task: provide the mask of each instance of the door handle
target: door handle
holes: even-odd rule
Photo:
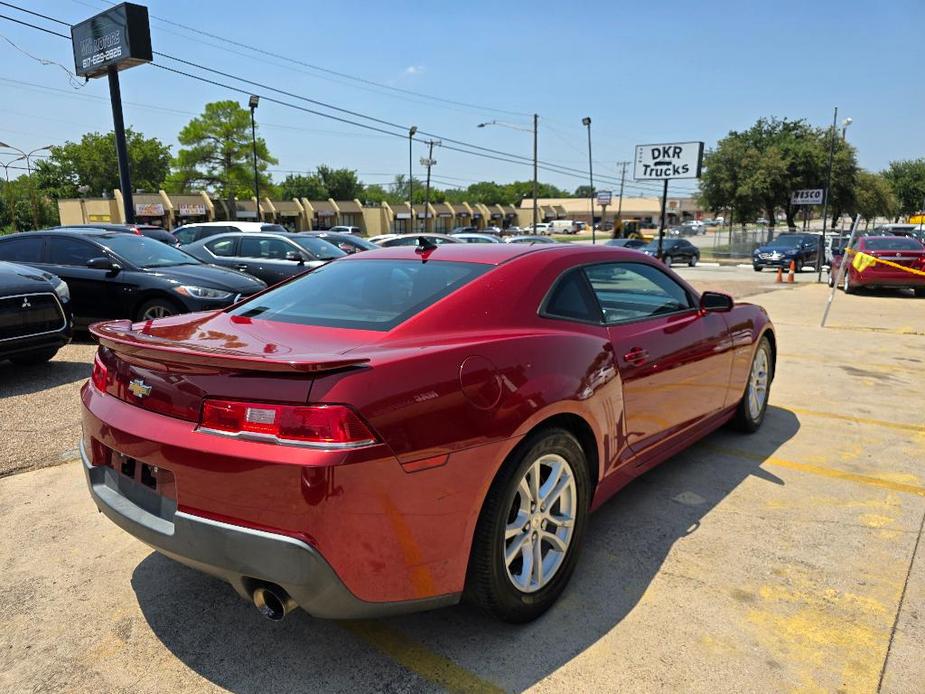
[[[646,362],[650,354],[645,349],[638,347],[634,347],[627,352],[624,356],[625,361],[635,366],[640,366]]]
[[[236,269],[247,272],[248,266],[244,264],[238,264],[240,265],[236,265]]]

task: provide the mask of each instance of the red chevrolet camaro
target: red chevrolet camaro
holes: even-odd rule
[[[223,579],[274,620],[297,606],[318,617],[343,618],[382,615],[451,605],[465,596],[506,621],[521,622],[536,618],[559,597],[574,570],[590,512],[634,478],[727,422],[752,432],[762,423],[775,364],[775,336],[765,310],[710,291],[700,294],[660,262],[633,251],[612,247],[547,244],[451,244],[434,246],[388,248],[345,257],[223,310],[144,322],[112,321],[91,327],[100,344],[91,379],[83,388],[82,458],[91,495],[99,509],[118,525],[165,555]]]

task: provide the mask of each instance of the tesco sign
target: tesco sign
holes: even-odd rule
[[[691,179],[700,178],[704,145],[703,141],[675,143],[642,145],[637,144],[634,169],[634,179],[639,180],[654,180]]]

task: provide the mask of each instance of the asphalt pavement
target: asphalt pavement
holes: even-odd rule
[[[79,463],[58,464],[0,478],[0,567],[0,691],[69,691],[400,692],[435,691],[755,691],[922,692],[925,681],[925,549],[921,540],[925,511],[925,435],[922,375],[925,364],[925,301],[888,292],[837,297],[826,329],[818,326],[829,291],[800,277],[796,286],[766,288],[756,272],[693,268],[681,270],[699,286],[745,287],[750,300],[767,307],[778,328],[778,366],[765,426],[752,436],[721,430],[633,483],[594,515],[576,574],[560,603],[536,623],[516,627],[499,623],[465,606],[387,620],[330,623],[297,611],[281,623],[268,622],[223,583],[164,559],[98,514],[88,496]],[[76,387],[88,372],[88,344],[65,349],[45,380],[58,394],[45,396],[37,376],[0,369],[4,426],[25,427],[46,442],[23,457],[24,465],[47,465],[75,446]],[[53,436],[43,434],[44,423],[58,428]],[[33,445],[25,430],[17,440]]]

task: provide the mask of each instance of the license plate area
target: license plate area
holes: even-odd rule
[[[171,471],[159,466],[146,463],[113,450],[111,454],[111,461],[110,466],[121,478],[126,478],[158,495],[176,502],[176,488],[174,476]]]

